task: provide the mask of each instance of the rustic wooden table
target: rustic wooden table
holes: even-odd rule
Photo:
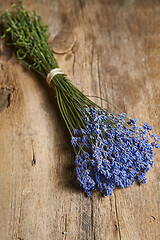
[[[75,182],[74,155],[70,144],[69,135],[59,114],[55,98],[48,86],[38,75],[25,69],[15,57],[15,53],[11,48],[6,46],[5,40],[0,40],[0,47],[0,240],[7,240],[15,239],[24,240],[113,240],[159,240],[160,236],[158,224],[159,218],[159,196],[158,192],[159,184],[158,152],[155,158],[155,167],[147,174],[148,182],[144,185],[135,184],[127,189],[116,189],[112,197],[102,198],[97,192],[90,198],[86,198]],[[160,2],[152,0],[43,0],[25,0],[21,2],[31,11],[35,8],[49,26],[50,32],[50,43],[61,68],[79,89],[90,95],[98,95],[108,99],[118,106],[132,118],[136,117],[142,122],[148,121],[158,132],[160,115]],[[0,0],[0,12],[14,2],[9,0]],[[100,104],[100,100],[94,99]]]

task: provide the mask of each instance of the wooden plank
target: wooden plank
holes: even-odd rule
[[[160,238],[160,234],[158,226],[159,220],[159,178],[158,151],[155,159],[156,163],[153,169],[147,174],[148,182],[144,185],[135,184],[131,187],[126,189],[116,189],[112,197],[102,198],[97,192],[90,198],[86,198],[75,181],[74,156],[69,140],[69,136],[58,110],[54,96],[44,80],[36,74],[25,69],[16,58],[13,50],[5,45],[5,41],[0,40],[0,47],[0,187],[0,239],[5,240],[16,239],[27,240],[48,239],[59,240],[63,239],[72,240],[129,240],[156,240]],[[45,0],[35,1],[21,1],[30,10],[36,9],[48,25],[51,33],[50,43],[61,68],[76,85],[87,94],[96,95],[106,98],[118,106],[131,117],[136,117],[142,122],[148,121],[159,132],[160,104],[160,70],[159,66],[160,60],[160,46],[159,42],[160,36],[160,1],[147,0],[137,1],[114,0],[84,1]],[[12,2],[1,0],[0,12]],[[101,103],[98,99],[94,99],[97,103]]]

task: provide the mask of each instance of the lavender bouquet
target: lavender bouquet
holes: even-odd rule
[[[23,7],[16,7],[14,4],[12,13],[7,10],[3,13],[1,17],[3,25],[4,33],[3,37],[10,35],[10,44],[15,46],[17,57],[28,65],[28,67],[34,70],[44,77],[48,83],[55,91],[59,108],[65,123],[71,136],[71,142],[76,155],[75,160],[77,179],[87,196],[91,196],[93,190],[98,190],[105,196],[112,195],[113,189],[117,187],[123,188],[128,187],[138,180],[142,183],[146,183],[146,174],[153,165],[154,148],[159,148],[159,137],[151,133],[152,127],[145,123],[142,125],[137,125],[137,119],[129,119],[125,113],[115,114],[91,101],[87,96],[77,89],[60,69],[57,62],[54,57],[52,50],[47,42],[49,36],[48,31],[48,27],[42,22],[41,17],[35,13],[31,14]]]

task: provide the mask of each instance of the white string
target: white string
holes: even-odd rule
[[[57,75],[58,74],[62,74],[60,75],[64,74],[60,68],[54,68],[56,69],[52,69],[47,76],[46,80],[49,85],[50,85],[50,83],[53,77]]]

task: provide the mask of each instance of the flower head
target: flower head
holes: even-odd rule
[[[159,137],[154,135],[150,135],[151,129],[153,128],[146,123],[141,126],[136,125],[137,119],[131,119],[127,122],[124,113],[119,115],[110,113],[105,109],[91,108],[87,109],[87,113],[84,117],[86,120],[86,128],[77,129],[74,132],[71,143],[77,150],[77,154],[75,162],[76,166],[77,178],[87,196],[91,196],[92,191],[97,189],[106,196],[111,195],[114,188],[117,187],[123,188],[128,187],[138,180],[142,183],[146,182],[145,174],[149,171],[150,167],[153,167],[154,162],[152,161],[154,154],[154,148],[160,148],[158,143]]]

